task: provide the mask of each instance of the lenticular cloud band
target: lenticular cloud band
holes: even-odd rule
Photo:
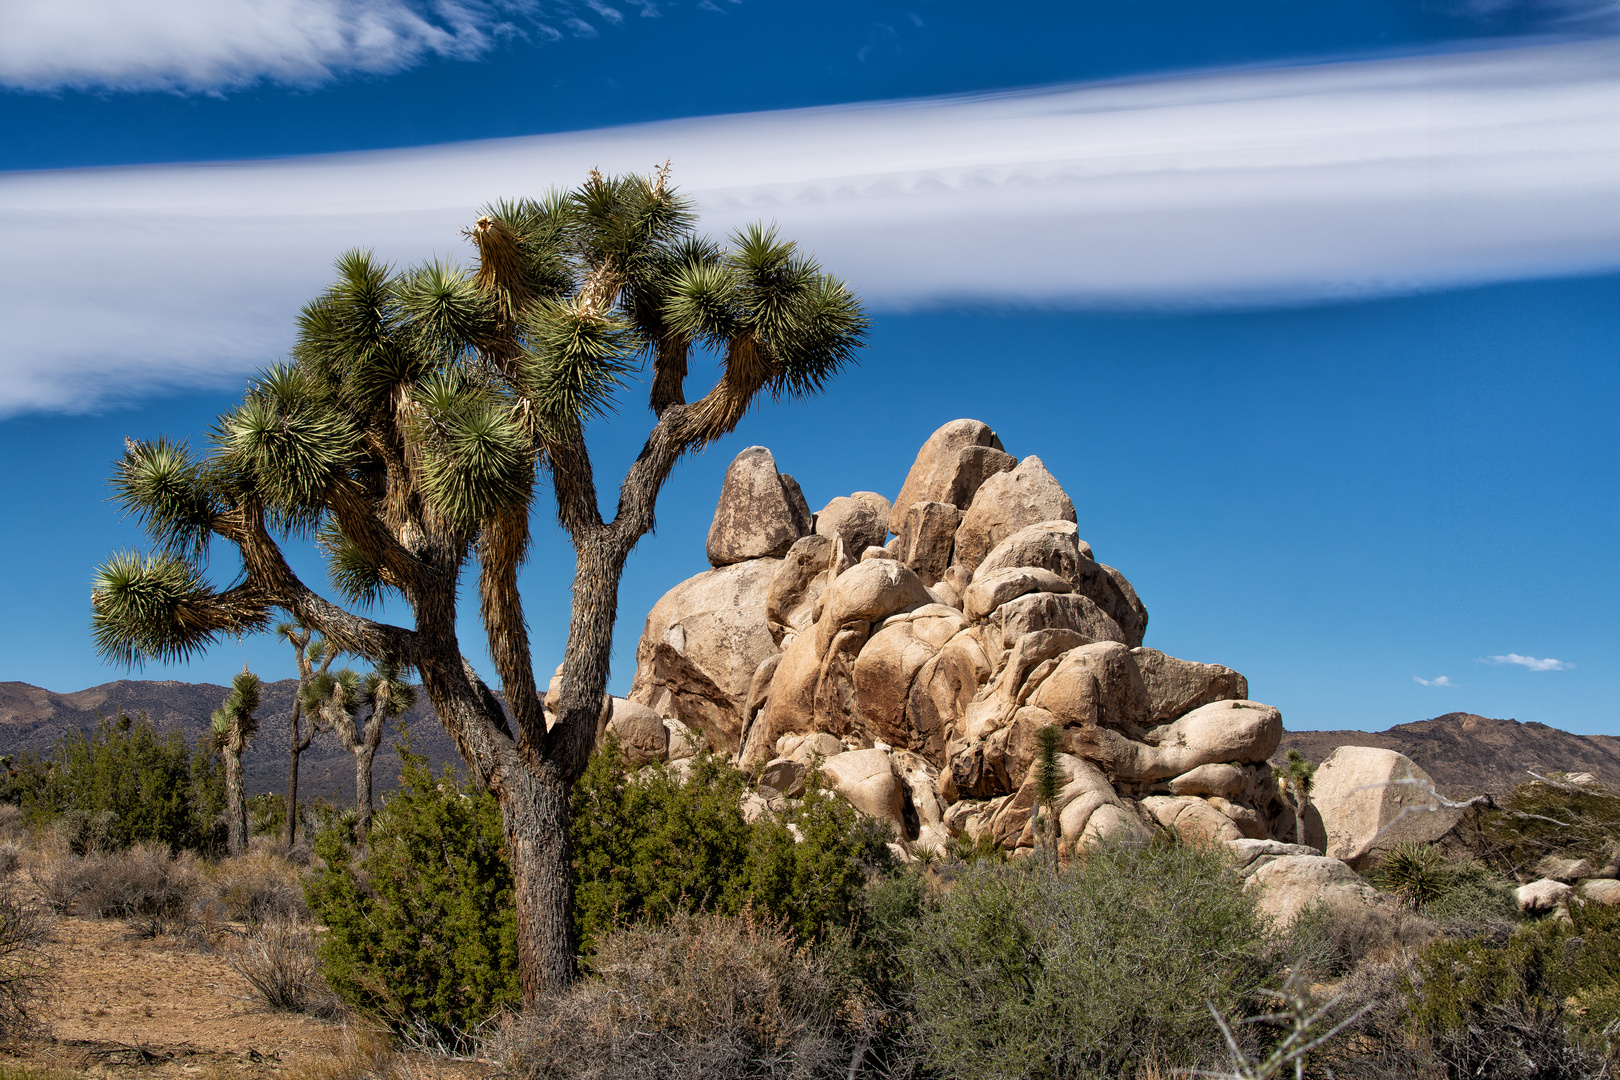
[[[30,173],[0,177],[0,236],[15,257],[0,268],[6,335],[0,342],[0,412],[89,407],[115,397],[233,378],[284,353],[297,306],[324,285],[332,258],[347,247],[368,247],[397,262],[468,254],[458,235],[484,201],[578,183],[588,169],[645,171],[672,157],[675,182],[696,200],[705,228],[720,235],[752,219],[775,220],[881,311],[966,302],[1137,308],[1305,303],[1620,268],[1620,40],[1054,88],[978,96],[685,120],[579,133],[281,161]]]

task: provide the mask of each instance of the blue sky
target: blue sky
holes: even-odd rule
[[[703,538],[723,467],[744,445],[766,443],[815,505],[855,489],[895,492],[922,438],[958,415],[985,419],[1015,454],[1039,454],[1075,499],[1083,537],[1133,580],[1152,614],[1147,643],[1179,655],[1232,664],[1293,728],[1378,727],[1459,710],[1620,734],[1620,507],[1614,418],[1620,396],[1620,9],[1612,2],[1125,1],[994,7],[941,2],[418,3],[413,0],[21,0],[0,12],[0,381],[0,553],[15,570],[0,581],[0,676],[67,691],[118,677],[88,645],[88,578],[99,559],[140,539],[105,501],[105,476],[126,435],[200,435],[252,371],[285,352],[296,312],[343,248],[366,245],[399,262],[466,254],[456,233],[481,201],[576,182],[587,168],[645,169],[666,157],[717,234],[753,218],[775,219],[866,296],[875,316],[870,349],[824,399],[758,409],[730,441],[681,467],[661,501],[660,528],[634,555],[622,598],[613,688],[627,687],[642,615],[668,586],[703,567]],[[566,545],[549,536],[524,577],[542,671],[561,654],[569,569]],[[281,650],[255,639],[144,677],[223,681],[247,659],[266,678],[286,674]],[[600,476],[631,457],[647,422],[634,400],[597,434]]]

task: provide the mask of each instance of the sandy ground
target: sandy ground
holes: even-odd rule
[[[201,951],[183,938],[140,939],[121,921],[57,917],[48,954],[57,982],[39,1015],[49,1030],[45,1038],[12,1049],[10,1061],[77,1075],[133,1075],[214,1080],[218,1077],[268,1077],[311,1072],[339,1077],[318,1066],[331,1061],[344,1033],[340,1023],[269,1011],[253,1002],[249,988],[220,955]],[[486,1067],[424,1058],[408,1062],[408,1075],[471,1078],[495,1071]]]

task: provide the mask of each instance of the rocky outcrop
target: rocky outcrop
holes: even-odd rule
[[[1338,901],[1372,905],[1377,901],[1376,890],[1367,884],[1342,860],[1316,855],[1289,854],[1261,860],[1247,877],[1245,888],[1257,892],[1257,907],[1280,925],[1287,925],[1317,905]]]
[[[811,517],[797,483],[779,474],[770,450],[757,446],[745,449],[733,461],[727,471],[707,541],[707,557],[712,566],[721,567],[757,558],[784,555],[793,542],[811,530]]]
[[[778,559],[756,559],[701,573],[683,582],[664,595],[647,616],[637,650],[637,673],[629,698],[706,735],[716,748],[728,748],[741,736],[749,686],[760,664],[779,650],[766,624],[766,602]]]
[[[1374,853],[1402,842],[1429,842],[1438,839],[1455,825],[1461,812],[1441,802],[1427,773],[1402,754],[1384,748],[1341,746],[1317,767],[1310,791],[1310,802],[1319,813],[1323,836],[1306,835],[1305,841],[1356,867],[1364,865]]]
[[[1030,456],[1009,471],[987,477],[974,494],[955,536],[955,562],[974,571],[996,545],[1025,526],[1051,520],[1076,521],[1072,501],[1038,457]]]
[[[888,524],[890,533],[900,534],[908,511],[914,504],[930,502],[947,504],[960,510],[968,509],[980,487],[990,475],[1014,468],[1017,459],[1005,453],[998,438],[990,428],[979,421],[963,419],[950,422],[933,433],[920,450],[894,502]]]
[[[756,772],[767,799],[797,797],[813,769],[862,812],[891,821],[905,844],[937,847],[952,835],[985,838],[1014,849],[1035,843],[1033,766],[1040,729],[1058,728],[1063,786],[1052,807],[1065,846],[1170,829],[1197,843],[1277,842],[1295,821],[1266,762],[1283,734],[1278,710],[1248,699],[1248,682],[1229,667],[1181,660],[1143,645],[1148,612],[1125,575],[1098,560],[1079,532],[1074,504],[1038,457],[1014,459],[982,422],[960,419],[941,428],[926,441],[893,503],[870,491],[832,498],[807,526],[767,450],[749,447],[728,470],[709,544],[715,568],[672,589],[646,619],[631,697]]]

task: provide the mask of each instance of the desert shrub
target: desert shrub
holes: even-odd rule
[[[304,898],[302,883],[296,866],[288,860],[268,852],[251,852],[245,855],[221,861],[213,870],[209,884],[209,893],[220,905],[228,918],[254,925],[267,920],[307,920],[310,913]]]
[[[1437,942],[1423,954],[1407,989],[1412,1024],[1448,1077],[1531,1078],[1550,1080],[1591,1076],[1602,1064],[1607,1036],[1620,1022],[1620,910],[1574,904],[1568,920],[1550,920],[1522,927],[1504,941],[1482,938]]]
[[[1395,895],[1411,908],[1438,923],[1455,936],[1507,933],[1519,920],[1517,904],[1509,884],[1498,879],[1481,863],[1451,861],[1435,845],[1407,842],[1383,853],[1367,876],[1374,885]]]
[[[62,849],[48,849],[39,853],[33,864],[30,875],[36,891],[49,910],[57,914],[67,913],[85,889],[84,860]]]
[[[1146,845],[1110,845],[1087,853],[1062,874],[1018,864],[970,867],[923,917],[905,957],[913,988],[915,1023],[930,1064],[940,1073],[966,1080],[995,1077],[1068,1078],[1128,1076],[1153,1051],[1165,1063],[1191,1066],[1224,1057],[1224,1042],[1209,1007],[1227,1013],[1277,972],[1275,946],[1252,901],[1222,853],[1184,844],[1157,842]]]
[[[224,804],[221,766],[217,755],[204,743],[193,754],[178,731],[161,732],[144,716],[136,722],[121,714],[116,720],[104,718],[93,730],[64,736],[53,753],[48,777],[37,799],[41,812],[74,819],[82,835],[73,844],[77,854],[100,849],[121,849],[137,843],[160,842],[175,850],[215,851],[223,834],[218,818]]]
[[[1423,948],[1442,931],[1437,923],[1415,912],[1388,905],[1376,906],[1351,898],[1333,898],[1320,903],[1296,922],[1291,936],[1297,949],[1315,972],[1330,978],[1345,976],[1371,957],[1381,959],[1397,952]]]
[[[8,1041],[29,1033],[35,1027],[35,1010],[52,980],[51,967],[44,950],[49,938],[49,924],[34,905],[28,902],[12,883],[0,883],[0,1039]]]
[[[248,833],[250,837],[265,836],[280,836],[284,831],[286,820],[286,797],[280,793],[264,793],[246,799],[246,808],[248,820]]]
[[[314,936],[308,923],[287,919],[270,919],[257,922],[237,941],[227,955],[229,966],[247,982],[257,999],[272,1011],[326,1015],[335,1012],[336,1001],[317,970]]]
[[[0,804],[8,804],[16,807],[15,814],[18,819],[31,817],[44,802],[51,778],[52,764],[30,750],[20,754],[0,756]]]
[[[25,837],[27,832],[27,823],[21,806],[14,802],[0,801],[0,839],[15,841],[19,841]],[[5,758],[0,758],[0,762],[4,762]]]
[[[688,781],[663,766],[632,772],[613,744],[595,756],[576,786],[573,799],[577,928],[585,953],[614,924],[667,918],[677,913],[703,911],[734,915],[748,908],[779,921],[804,941],[851,926],[869,871],[891,864],[885,844],[892,836],[885,825],[857,814],[845,801],[815,785],[781,812],[746,822],[740,806],[749,778],[710,754],[695,760]]]
[[[194,859],[187,853],[176,856],[163,844],[147,843],[123,851],[86,856],[78,864],[81,884],[76,906],[84,913],[99,918],[122,918],[141,935],[152,937],[185,929],[194,903],[199,893],[200,875]]]
[[[294,1068],[282,1074],[292,1080],[413,1080],[416,1074],[396,1047],[393,1037],[387,1031],[347,1025],[325,1033],[325,1045],[322,1053],[305,1058]]]
[[[889,865],[886,827],[861,817],[840,798],[816,788],[782,812],[747,822],[740,808],[748,777],[710,756],[697,761],[687,782],[662,766],[632,773],[613,746],[595,757],[574,791],[575,918],[583,955],[588,957],[601,937],[619,924],[660,921],[700,911],[733,916],[749,910],[805,942],[855,929],[861,918],[863,890],[874,868]],[[435,782],[422,760],[405,751],[400,786],[375,819],[368,848],[355,863],[341,823],[322,831],[315,849],[327,865],[312,878],[305,892],[312,912],[330,928],[320,947],[322,970],[339,997],[364,1013],[383,1017],[398,1030],[425,1023],[429,1031],[462,1032],[517,999],[513,887],[499,810],[493,797],[450,776]]]
[[[317,949],[321,973],[343,1002],[400,1030],[422,1023],[450,1038],[519,1000],[512,874],[503,856],[504,834],[496,800],[450,774],[435,781],[422,758],[402,751],[401,786],[375,815],[367,847],[356,860],[349,831],[335,825],[320,832],[314,848],[326,865],[309,878],[304,889],[308,906],[328,929]]]
[[[22,864],[23,846],[18,840],[0,840],[0,878],[7,877],[14,873]]]
[[[1451,935],[1463,937],[1488,936],[1504,940],[1522,920],[1512,886],[1496,877],[1484,866],[1478,863],[1454,865],[1453,874],[1442,894],[1428,904],[1424,913]]]
[[[503,1058],[509,1075],[535,1080],[663,1080],[695,1076],[726,1080],[760,1077],[841,1077],[849,1067],[853,1039],[840,1014],[843,992],[837,968],[779,924],[748,915],[677,914],[662,925],[629,926],[610,931],[599,942],[590,977],[507,1026],[487,1049]]]
[[[1527,873],[1543,858],[1549,855],[1572,859],[1587,858],[1598,868],[1615,859],[1620,826],[1620,793],[1602,785],[1574,785],[1565,783],[1553,776],[1551,782],[1535,781],[1520,785],[1497,807],[1469,812],[1459,827],[1459,834],[1472,851],[1502,873],[1513,876]]]
[[[113,831],[118,821],[118,815],[110,810],[89,811],[81,809],[69,809],[55,819],[50,828],[51,839],[58,846],[77,856],[83,856],[104,851],[117,846],[112,842]]]
[[[1421,910],[1444,894],[1453,879],[1452,865],[1440,850],[1431,844],[1407,841],[1399,843],[1393,848],[1380,854],[1376,865],[1368,877],[1378,888],[1394,893],[1412,907]]]

